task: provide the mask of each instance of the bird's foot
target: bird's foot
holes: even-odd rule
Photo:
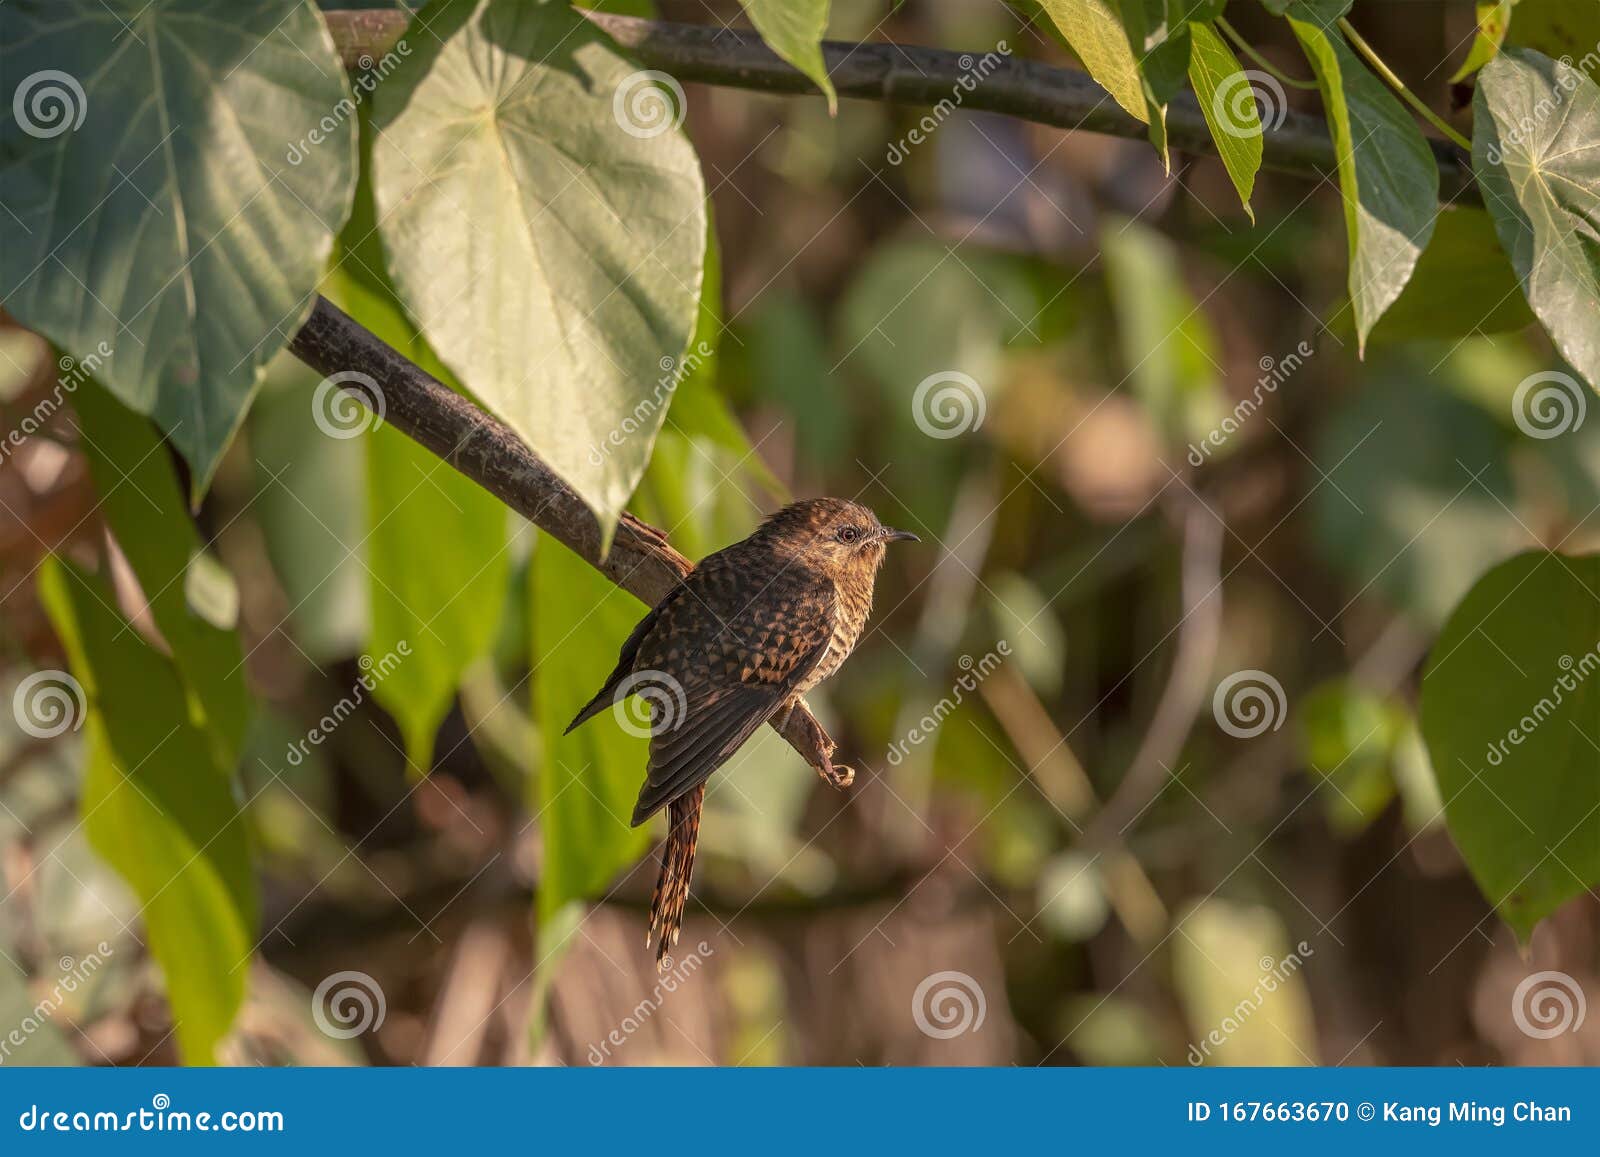
[[[819,775],[831,786],[839,790],[846,790],[853,784],[855,777],[855,772],[853,768],[841,765],[834,765],[829,759],[827,768],[818,769]]]

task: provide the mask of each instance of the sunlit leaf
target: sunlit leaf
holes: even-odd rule
[[[606,540],[644,468],[666,408],[649,402],[662,357],[682,357],[696,323],[706,225],[704,187],[695,153],[675,122],[682,108],[613,48],[596,27],[559,0],[441,0],[419,15],[430,31],[376,93],[373,175],[380,233],[398,294],[435,351],[470,391],[518,432],[594,509]],[[637,428],[609,453],[595,453],[626,420]]]
[[[1528,301],[1565,359],[1596,388],[1600,388],[1600,318],[1595,304],[1600,298],[1600,101],[1600,88],[1575,68],[1526,49],[1507,47],[1480,72],[1474,100],[1473,167],[1503,246],[1521,280]]]
[[[1495,56],[1505,38],[1517,0],[1481,0],[1476,5],[1477,30],[1473,40],[1472,46],[1462,64],[1450,79],[1450,83],[1459,84],[1474,73]]]
[[[121,874],[141,900],[147,943],[163,971],[179,1049],[187,1063],[208,1063],[242,1003],[255,941],[259,902],[247,841],[228,774],[217,765],[211,737],[189,720],[186,691],[170,661],[142,640],[115,610],[113,592],[99,579],[52,557],[39,571],[39,594],[88,699],[88,760],[80,806],[84,827],[95,850]]]
[[[1128,36],[1120,19],[1116,0],[1038,0],[1041,6],[1093,78],[1106,89],[1124,110],[1141,122],[1148,122],[1149,114],[1142,76]]]
[[[1337,156],[1340,189],[1344,207],[1349,258],[1348,285],[1359,343],[1364,344],[1368,333],[1405,286],[1432,233],[1439,195],[1439,175],[1436,161],[1414,119],[1389,88],[1366,69],[1340,37],[1327,33],[1313,21],[1295,19],[1290,22],[1315,70]]]
[[[812,80],[828,98],[830,112],[836,110],[837,98],[823,59],[820,42],[828,23],[830,0],[740,0],[741,5],[765,43],[778,55]]]
[[[1253,223],[1254,213],[1250,201],[1263,153],[1262,129],[1255,100],[1240,63],[1211,24],[1193,24],[1191,28],[1192,47],[1189,62],[1189,76],[1219,155]]]

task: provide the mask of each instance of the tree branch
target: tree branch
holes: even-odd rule
[[[326,377],[353,370],[377,383],[379,398],[373,398],[358,383],[344,382],[344,388],[388,423],[436,455],[592,565],[613,582],[653,607],[693,565],[660,532],[625,512],[609,552],[601,558],[599,525],[581,498],[509,428],[426,373],[326,299],[319,296],[310,315],[288,345],[292,354]],[[829,776],[834,743],[802,702],[777,730],[813,768]]]
[[[828,42],[823,43],[824,58],[838,96],[922,106],[958,99],[963,110],[999,113],[1054,127],[1144,140],[1148,128],[1121,109],[1095,81],[1083,72],[998,54],[993,70],[979,81],[974,71],[975,53],[884,43]],[[643,65],[669,73],[680,80],[778,94],[818,94],[807,77],[778,57],[751,31],[585,12],[586,16]],[[1263,167],[1300,176],[1332,175],[1336,169],[1336,149],[1320,118],[1289,111],[1280,127],[1264,133]],[[399,10],[341,10],[323,12],[347,69],[363,68],[392,49],[405,31],[410,17]],[[1215,155],[1216,147],[1197,100],[1186,93],[1171,102],[1166,119],[1169,144],[1179,151]],[[1479,200],[1479,194],[1458,150],[1445,141],[1430,140],[1441,174],[1441,195],[1446,202]],[[972,91],[958,85],[965,78]]]

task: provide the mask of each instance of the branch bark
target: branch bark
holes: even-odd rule
[[[401,432],[409,436],[588,562],[613,582],[653,607],[692,567],[691,561],[672,547],[664,533],[624,512],[609,552],[602,557],[599,525],[581,498],[508,427],[422,370],[326,299],[319,296],[309,317],[288,345],[292,354],[324,376],[354,371],[377,384],[376,398],[356,382],[342,382],[344,389]],[[830,757],[836,745],[802,702],[777,730],[811,766],[828,778],[834,770]]]
[[[972,76],[974,54],[911,45],[831,42],[823,42],[824,59],[838,96],[930,107],[960,95],[962,109],[998,113],[1054,127],[1145,140],[1148,128],[1125,112],[1085,73],[1006,55],[969,93],[957,83]],[[682,24],[585,11],[585,15],[644,66],[667,72],[681,80],[776,94],[819,94],[809,79],[774,54],[753,32],[719,26]],[[1263,167],[1300,176],[1329,176],[1336,172],[1336,149],[1321,119],[1289,111],[1280,126],[1263,135]],[[399,10],[338,10],[323,13],[347,69],[367,67],[399,43],[410,17]],[[1185,152],[1215,155],[1216,145],[1197,101],[1187,93],[1171,102],[1166,120],[1170,147]],[[1441,196],[1446,202],[1479,200],[1478,191],[1459,151],[1448,142],[1429,139],[1441,174]]]

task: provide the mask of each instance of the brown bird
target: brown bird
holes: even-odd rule
[[[837,670],[856,644],[870,612],[876,576],[889,541],[919,541],[912,533],[884,527],[869,509],[844,499],[820,498],[793,503],[772,515],[749,537],[705,558],[639,622],[621,649],[615,671],[566,729],[570,731],[607,707],[638,693],[651,708],[651,736],[647,773],[631,821],[637,827],[666,805],[670,824],[651,908],[646,945],[658,934],[657,966],[664,969],[678,936],[689,890],[706,782],[764,722],[783,722],[804,693]],[[835,768],[831,781],[842,788],[854,779],[849,768]]]

